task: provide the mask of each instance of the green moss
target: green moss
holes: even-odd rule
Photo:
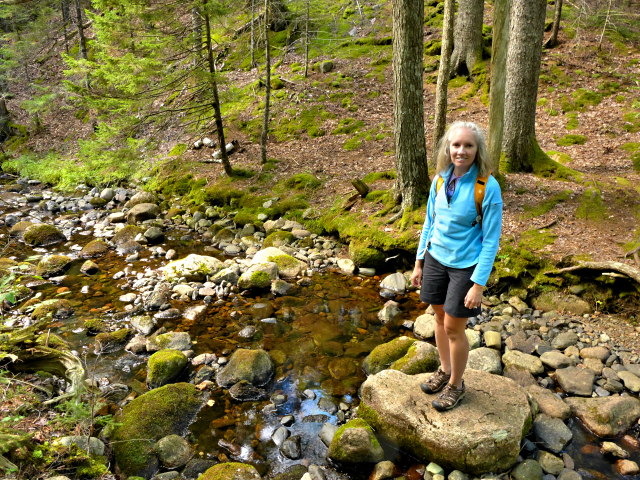
[[[356,266],[379,268],[384,264],[385,257],[386,257],[384,252],[372,246],[365,241],[355,240],[351,240],[349,247],[349,253],[352,260]]]
[[[550,150],[551,151],[547,151],[547,155],[553,160],[562,164],[564,164],[569,163],[573,161],[571,157],[567,154],[563,152],[561,152]]]
[[[523,216],[524,219],[540,216],[545,214],[552,210],[558,204],[566,201],[570,198],[572,191],[570,190],[565,190],[563,192],[546,199],[540,203],[536,205],[525,205],[524,208],[525,213]]]
[[[258,288],[268,288],[271,284],[271,279],[268,273],[261,271],[253,272],[250,278],[252,285]]]
[[[85,320],[84,325],[88,335],[96,335],[107,331],[106,323],[102,319],[98,318],[92,318]]]
[[[31,315],[33,319],[40,320],[49,317],[57,317],[66,316],[68,313],[73,311],[70,304],[67,300],[61,299],[63,300],[48,300],[41,303],[35,308]]]
[[[152,453],[153,446],[157,440],[171,434],[182,434],[202,404],[202,400],[198,391],[193,385],[182,383],[168,385],[153,390],[135,399],[123,409],[121,413],[114,418],[116,425],[110,437],[118,466],[124,476],[142,475],[146,478],[150,477],[152,473],[148,468]]]
[[[535,175],[545,178],[551,178],[556,180],[569,181],[581,181],[583,177],[583,174],[575,170],[568,168],[553,160],[542,150],[536,140],[533,147],[534,149],[532,168]]]
[[[619,91],[621,87],[621,85],[617,82],[611,81],[613,82],[605,82],[601,84],[598,86],[599,90],[603,92],[603,94],[607,96],[612,95]]]
[[[322,123],[327,119],[335,117],[320,107],[312,107],[308,109],[304,109],[298,112],[294,108],[287,112],[287,114],[282,116],[277,124],[272,125],[273,133],[278,141],[283,141],[295,138],[299,138],[301,134],[305,133],[312,138],[324,136],[325,132],[321,127]]]
[[[455,77],[449,81],[448,86],[450,88],[458,88],[464,86],[467,82],[467,77],[462,76],[459,76]]]
[[[631,153],[639,152],[640,150],[640,142],[628,142],[624,144],[619,146],[620,149],[626,152]]]
[[[557,145],[562,146],[569,146],[578,144],[583,145],[587,140],[586,136],[573,134],[568,134],[557,140]]]
[[[532,229],[524,232],[520,235],[519,245],[523,248],[530,251],[542,250],[546,246],[554,244],[557,237],[557,235],[546,229],[539,230],[537,229]]]
[[[604,220],[607,216],[607,211],[602,199],[601,190],[594,188],[588,188],[581,197],[579,206],[577,209],[575,214],[577,218],[588,220],[599,221]]]
[[[431,40],[424,43],[424,52],[425,56],[433,56],[440,55],[441,51],[442,41],[440,40]]]
[[[36,275],[48,278],[59,274],[65,271],[69,266],[71,262],[70,258],[64,255],[52,255],[43,258],[38,264],[36,268]]]
[[[580,87],[578,90],[572,93],[573,101],[571,101],[565,97],[563,97],[563,111],[566,112],[576,110],[584,111],[587,106],[596,106],[600,104],[602,100],[602,95]]]
[[[548,99],[546,98],[541,98],[537,100],[537,105],[540,106],[544,106],[548,103]]]
[[[164,349],[152,354],[148,361],[147,383],[151,389],[157,388],[169,383],[174,382],[186,368],[188,361],[185,355],[180,351],[172,349]]]
[[[242,478],[256,478],[256,471],[254,467],[248,464],[228,462],[216,465],[210,468],[197,478],[200,480],[234,480]]]
[[[251,224],[256,220],[255,215],[247,211],[242,210],[244,211],[240,211],[235,215],[233,220],[236,225],[243,226],[249,224]]]
[[[188,147],[187,145],[182,143],[177,143],[171,150],[168,155],[169,156],[180,156],[183,154],[187,151]]]
[[[395,171],[391,170],[387,171],[377,172],[372,172],[366,175],[362,180],[366,183],[372,183],[379,180],[392,180],[396,179],[397,175]]]
[[[54,226],[46,224],[33,224],[24,231],[23,237],[25,244],[33,246],[46,246],[58,242],[65,241],[66,237]]]
[[[579,125],[577,117],[577,113],[567,113],[566,117],[568,118],[566,129],[570,131],[576,129]]]
[[[112,238],[112,242],[117,245],[119,245],[135,239],[138,234],[143,234],[145,230],[140,227],[132,225],[127,225],[122,229]]]
[[[406,355],[412,345],[418,341],[416,339],[403,336],[404,337],[398,337],[386,343],[376,346],[365,359],[363,363],[363,368],[367,375],[375,374],[387,368],[392,364]]]
[[[288,245],[292,244],[295,240],[295,236],[291,232],[285,231],[275,231],[277,232],[270,233],[265,239],[263,243],[263,248],[272,247],[279,247],[283,245]]]
[[[306,173],[301,173],[288,178],[283,184],[288,188],[302,189],[311,188],[316,188],[321,185],[321,181],[314,176],[310,174]]]
[[[623,95],[618,95],[615,97],[615,101],[618,103],[624,103],[626,99],[627,98]]]
[[[358,138],[351,138],[353,139],[349,139],[343,144],[343,148],[347,151],[352,151],[361,147],[362,145],[362,140]]]
[[[123,344],[129,339],[132,334],[131,330],[126,328],[122,328],[113,332],[101,333],[96,336],[96,342],[105,343]]]
[[[534,278],[538,271],[542,270],[550,266],[543,259],[533,254],[527,249],[520,247],[515,248],[507,243],[503,243],[494,263],[495,268],[492,272],[488,284],[494,285],[503,279],[507,279],[512,286],[514,281],[523,277]]]
[[[361,120],[356,121],[352,118],[347,118],[340,120],[338,127],[332,131],[332,135],[345,134],[350,134],[355,133],[359,130],[364,126],[364,122]]]
[[[293,257],[285,254],[285,255],[272,256],[268,257],[268,261],[275,263],[281,271],[282,271],[300,266],[300,262]]]

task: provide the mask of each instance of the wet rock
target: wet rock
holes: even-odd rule
[[[146,338],[141,335],[137,335],[127,343],[124,350],[130,351],[135,354],[141,354],[147,352],[146,345]]]
[[[208,366],[204,366],[199,369],[194,379],[194,384],[198,385],[205,381],[209,381],[215,374],[219,370],[219,366],[215,363],[215,368]],[[243,382],[238,382],[241,383]]]
[[[151,294],[145,299],[144,304],[144,309],[153,311],[160,309],[163,305],[169,302],[171,294],[171,290],[167,284],[160,282],[154,288]]]
[[[135,254],[143,249],[142,245],[133,239],[129,241],[125,242],[119,244],[116,249],[117,252],[122,255],[126,255]]]
[[[434,315],[424,314],[416,318],[413,331],[417,335],[425,339],[430,339],[435,337],[435,331],[436,321]]]
[[[25,230],[32,225],[34,225],[34,223],[30,221],[20,221],[11,227],[9,234],[11,237],[18,238],[22,238]]]
[[[83,264],[80,269],[81,272],[85,274],[90,275],[97,273],[100,269],[100,267],[94,262],[90,260],[86,260]]]
[[[290,459],[295,460],[301,458],[302,454],[300,437],[296,435],[290,437],[285,440],[280,448],[280,450],[284,456]]]
[[[306,474],[308,478],[307,469],[304,465],[298,464],[299,465],[294,465],[288,468],[283,472],[270,478],[270,480],[301,480],[305,478]]]
[[[156,352],[165,349],[171,349],[183,351],[191,348],[192,344],[190,336],[187,332],[165,332],[167,333],[155,334],[148,338],[146,342],[147,350],[149,352]]]
[[[533,423],[533,430],[541,446],[555,453],[561,453],[566,444],[572,439],[572,434],[563,421],[557,418],[552,418],[544,414],[539,414],[535,419]]]
[[[130,209],[140,204],[154,204],[158,201],[155,195],[149,192],[142,191],[135,194],[124,206],[125,208]]]
[[[356,419],[348,422],[343,426],[337,430],[332,440],[327,453],[327,457],[334,461],[345,463],[377,463],[383,460],[384,453],[370,426],[363,419]]]
[[[319,401],[318,404],[318,408],[323,411],[327,412],[332,415],[336,413],[338,409],[337,405],[330,399],[326,397],[322,397]]]
[[[502,356],[502,360],[505,366],[515,366],[528,371],[533,375],[539,375],[544,373],[544,368],[540,358],[517,351],[509,351]]]
[[[132,335],[133,333],[131,330],[125,328],[112,332],[98,334],[95,338],[95,346],[94,350],[96,354],[100,354],[109,353],[118,350],[124,346]]]
[[[65,241],[67,240],[64,234],[54,226],[46,224],[34,224],[24,230],[23,237],[25,244],[33,246],[45,246]]]
[[[219,285],[224,281],[231,284],[237,285],[240,272],[238,265],[233,265],[235,266],[228,267],[221,270],[210,278],[210,281],[217,285]]]
[[[338,429],[338,426],[328,423],[324,423],[318,435],[321,440],[325,445],[325,446],[329,447],[334,436]]]
[[[556,456],[551,453],[544,451],[539,451],[536,459],[542,468],[543,472],[547,474],[556,475],[560,474],[564,468],[564,463],[562,459]]]
[[[567,295],[559,292],[555,292],[546,292],[534,298],[533,303],[534,307],[545,312],[552,311],[567,311],[576,315],[591,314],[591,308],[587,302],[574,295]]]
[[[290,431],[284,426],[282,426],[275,430],[275,431],[272,435],[272,440],[276,446],[281,447],[284,442],[290,435]]]
[[[444,415],[434,410],[419,386],[430,374],[407,376],[395,370],[386,370],[369,377],[361,388],[361,401],[358,413],[378,432],[422,461],[434,461],[448,469],[459,469],[476,475],[489,471],[502,471],[510,468],[516,463],[520,450],[521,441],[531,420],[529,403],[525,391],[514,383],[504,378],[484,372],[469,369],[465,372],[466,396],[458,406]],[[482,425],[482,428],[469,428],[474,425]]]
[[[271,292],[275,295],[282,296],[289,295],[295,288],[295,286],[282,280],[276,279],[271,284]]]
[[[284,278],[292,278],[298,276],[307,268],[307,264],[300,261],[277,248],[273,247],[268,247],[257,252],[251,261],[250,266],[252,267],[259,264],[263,264],[271,262],[277,264],[278,275]]]
[[[498,375],[502,375],[502,364],[500,354],[497,350],[485,347],[480,347],[469,352],[468,362],[467,364],[468,368],[487,372]]]
[[[363,363],[363,369],[367,375],[373,375],[387,368],[394,362],[405,356],[410,347],[418,340],[403,336],[395,339],[390,342],[377,346],[365,359]]]
[[[226,462],[213,466],[200,476],[198,480],[217,480],[221,479],[230,480],[261,480],[261,477],[257,470],[252,465],[232,462]]]
[[[616,457],[625,459],[629,457],[629,453],[625,450],[616,444],[612,442],[603,442],[601,446],[601,453],[607,455],[611,455]]]
[[[640,472],[640,468],[636,462],[629,460],[625,460],[621,459],[616,462],[616,468],[620,474],[625,476],[636,475]]]
[[[145,231],[141,228],[133,225],[127,225],[116,233],[114,237],[110,240],[117,246],[132,241],[136,238],[136,236],[143,233]]]
[[[556,370],[555,375],[560,387],[566,392],[572,395],[585,396],[591,396],[595,379],[595,375],[593,371],[589,369],[581,369],[577,367],[570,367]]]
[[[391,479],[397,477],[400,473],[396,466],[390,461],[383,461],[376,464],[372,473],[369,480],[382,480]]]
[[[64,255],[48,255],[41,259],[36,268],[36,275],[46,278],[52,277],[61,274],[67,270],[71,262],[71,258]]]
[[[630,396],[621,396],[613,395],[608,397],[592,398],[567,398],[565,401],[570,407],[573,413],[584,423],[587,428],[600,437],[609,437],[616,436],[628,430],[640,417],[640,400]]]
[[[203,474],[207,470],[213,466],[217,463],[217,461],[209,460],[198,458],[192,458],[187,464],[182,472],[182,476],[186,480],[197,480],[199,476]]]
[[[149,446],[149,440],[155,442],[166,436],[173,434],[179,435],[184,432],[195,416],[202,404],[202,394],[193,385],[181,383],[168,385],[150,391],[133,400],[115,418],[116,425],[110,437],[115,456],[116,470],[121,477],[138,476],[149,478],[158,470],[158,459]]]
[[[521,463],[515,468],[511,471],[511,480],[543,480],[543,472],[542,468],[538,462],[532,459],[527,459]]]
[[[270,287],[273,280],[278,279],[278,266],[274,263],[270,262],[268,263],[261,263],[252,265],[248,270],[239,277],[237,285],[241,289],[265,289]]]
[[[169,308],[169,309],[161,311],[155,314],[154,313],[154,318],[157,319],[172,319],[177,318],[181,316],[181,314],[179,310],[175,308]]]
[[[229,389],[229,393],[235,400],[242,401],[253,401],[264,400],[269,396],[265,390],[254,387],[251,383],[245,380],[242,380],[234,385]]]
[[[407,286],[407,281],[405,277],[402,273],[395,273],[387,276],[380,284],[380,288],[388,290],[398,294],[404,294]]]
[[[148,243],[153,244],[161,243],[164,239],[164,233],[160,228],[156,227],[151,227],[144,232],[144,236],[148,242]]]
[[[352,274],[356,271],[356,267],[352,260],[343,258],[339,258],[337,262],[338,268],[344,272],[348,274]]]
[[[85,320],[84,325],[87,331],[87,335],[94,336],[100,333],[107,331],[107,327],[105,322],[101,319],[97,318],[92,318]]]
[[[132,327],[136,330],[141,334],[145,336],[149,335],[155,326],[154,320],[150,316],[144,315],[142,316],[133,316],[130,322]]]
[[[48,317],[57,318],[66,318],[73,314],[74,310],[68,301],[63,299],[59,300],[50,299],[42,302],[35,307],[31,314],[31,317],[37,320],[43,319]]]
[[[550,351],[542,354],[540,358],[543,364],[552,369],[556,370],[575,366],[575,362],[573,359],[558,351]]]
[[[186,281],[193,281],[198,282],[205,281],[207,275],[213,275],[223,268],[223,264],[216,258],[209,256],[203,256],[194,254],[190,254],[185,258],[170,263],[163,268],[165,278],[169,281],[174,281],[184,277]]]
[[[385,303],[383,308],[378,312],[378,317],[383,324],[393,322],[400,316],[401,312],[399,308],[399,304],[394,301],[390,300]]]
[[[267,383],[272,376],[274,368],[273,363],[268,353],[263,350],[254,350],[238,349],[232,355],[228,363],[223,369],[218,372],[216,380],[221,387],[229,387],[242,380],[246,380],[255,386],[261,386]]]
[[[538,405],[540,413],[545,414],[552,418],[558,418],[564,421],[568,419],[571,413],[571,408],[560,398],[551,391],[536,385],[532,385],[527,388],[527,392],[531,395]]]
[[[239,332],[238,331],[238,335],[241,339],[248,340],[253,340],[257,338],[262,336],[262,332],[259,330],[254,326],[248,326],[244,328]]]
[[[172,434],[162,438],[154,445],[154,450],[162,466],[169,469],[174,469],[179,468],[187,464],[193,454],[193,450],[189,443],[179,435]]]
[[[398,370],[408,375],[412,375],[420,373],[434,372],[440,364],[438,353],[436,347],[426,342],[417,341],[410,346],[406,355],[393,363],[389,368],[394,370]]]

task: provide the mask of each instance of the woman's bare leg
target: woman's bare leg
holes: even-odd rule
[[[436,344],[441,364],[441,368],[445,373],[450,374],[451,372],[450,347],[450,342],[445,329],[445,313],[443,309],[443,305],[432,305],[432,307],[435,312],[436,323],[435,330],[435,334]]]
[[[448,340],[448,352],[450,361],[451,375],[450,383],[458,388],[462,387],[462,379],[467,363],[469,351],[469,344],[465,331],[467,322],[467,318],[453,317],[445,313],[443,328],[445,335]],[[440,347],[438,344],[438,349],[440,352]]]

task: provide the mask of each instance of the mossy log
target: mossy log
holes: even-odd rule
[[[582,262],[578,265],[548,272],[544,274],[554,274],[574,271],[584,269],[589,269],[602,271],[605,270],[612,270],[623,274],[639,283],[640,283],[640,269],[631,266],[623,263],[611,261],[603,261],[599,262]]]
[[[362,198],[366,198],[370,190],[369,186],[363,181],[359,179],[355,178],[357,179],[352,179],[351,182],[354,187],[359,193]]]

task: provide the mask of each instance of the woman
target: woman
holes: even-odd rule
[[[481,216],[479,216],[474,201],[476,178],[489,175],[486,142],[481,129],[473,122],[457,122],[450,126],[440,142],[437,161],[437,174],[431,186],[426,218],[422,231],[411,283],[416,287],[421,286],[420,300],[434,307],[436,322],[435,335],[441,366],[420,388],[427,394],[443,391],[431,404],[440,412],[455,407],[465,394],[463,375],[467,363],[469,347],[465,331],[468,317],[480,314],[483,289],[490,274],[498,248],[502,222],[502,202],[500,188],[496,180],[490,175],[486,184]],[[443,178],[442,188],[437,188],[438,175]]]

